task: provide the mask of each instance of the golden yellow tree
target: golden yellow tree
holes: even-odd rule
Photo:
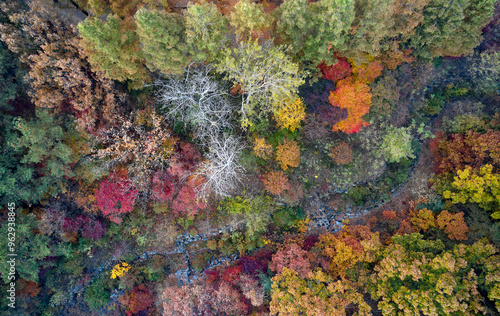
[[[277,149],[276,158],[282,170],[286,171],[290,167],[298,167],[300,163],[300,149],[296,141],[285,139],[282,144],[278,145]]]
[[[278,126],[279,127],[287,129],[293,132],[298,128],[305,117],[305,105],[299,97],[294,98],[296,99],[285,99],[284,101],[275,103],[274,116]]]

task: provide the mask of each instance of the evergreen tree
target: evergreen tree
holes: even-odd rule
[[[109,16],[105,22],[97,18],[90,18],[79,24],[78,27],[82,39],[80,43],[95,71],[103,71],[108,78],[124,82],[130,80],[130,88],[138,88],[142,87],[143,83],[148,80],[149,76],[142,62],[142,56],[138,46],[139,39],[135,31],[135,22],[130,18],[123,20],[116,16]]]
[[[146,61],[146,65],[152,71],[158,70],[165,74],[182,74],[184,66],[188,64],[189,60],[186,53],[187,49],[185,41],[185,24],[184,19],[181,15],[172,13],[167,13],[157,10],[151,10],[141,9],[135,14],[135,19],[137,26],[137,33],[141,42],[143,55]]]

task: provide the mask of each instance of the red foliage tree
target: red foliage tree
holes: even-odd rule
[[[138,193],[129,179],[128,179],[126,170],[117,170],[112,173],[108,179],[101,182],[99,189],[96,192],[96,201],[104,216],[106,216],[112,221],[119,224],[123,221],[122,220],[119,215],[128,213],[133,210],[135,199]]]
[[[368,113],[371,105],[371,98],[370,87],[364,83],[355,80],[351,77],[348,78],[341,80],[337,83],[337,89],[331,92],[329,99],[331,105],[347,109],[348,113],[348,117],[334,125],[332,129],[334,131],[341,131],[348,134],[358,133],[363,125],[368,127],[369,123],[363,121],[362,116]]]
[[[223,271],[222,275],[222,279],[226,282],[230,284],[234,285],[239,281],[241,272],[241,267],[239,266],[232,266],[234,267],[229,267]]]
[[[309,258],[309,253],[296,243],[292,243],[287,245],[284,249],[277,251],[272,257],[272,261],[270,265],[269,264],[269,269],[277,273],[281,273],[284,267],[290,268],[297,272],[300,276],[305,278],[312,271],[312,267]]]
[[[462,212],[454,214],[449,213],[448,211],[444,210],[437,216],[436,221],[437,226],[441,229],[443,229],[450,239],[455,240],[468,240],[468,233],[470,230],[465,222],[464,217],[464,213]]]
[[[127,316],[131,316],[132,315],[137,314],[148,309],[153,303],[155,299],[152,293],[142,284],[139,285],[134,287],[132,291],[124,295],[124,298],[120,300],[122,304],[128,306],[126,307],[130,310],[126,311]]]
[[[334,65],[327,66],[324,62],[317,66],[321,70],[323,78],[329,80],[336,82],[349,76],[353,73],[350,65],[348,61],[344,58],[337,58],[338,63]]]
[[[181,142],[178,146],[178,151],[171,157],[169,164],[169,168],[166,170],[179,181],[181,179],[195,169],[201,160],[201,155],[195,145],[185,142]]]
[[[196,189],[201,183],[199,182],[204,180],[197,178],[192,178],[186,182],[179,192],[172,204],[172,209],[173,213],[177,216],[181,213],[187,214],[189,216],[193,216],[197,214],[201,209],[205,209],[207,206],[204,201],[198,198],[196,194]]]
[[[269,193],[277,195],[281,195],[284,191],[290,188],[288,177],[284,173],[283,171],[270,171],[262,176],[262,180],[264,184],[265,188]]]
[[[164,170],[158,170],[153,177],[152,181],[152,185],[151,194],[152,199],[158,202],[167,202],[171,200],[175,192],[175,186],[171,174]]]

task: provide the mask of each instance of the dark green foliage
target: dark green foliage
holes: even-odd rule
[[[439,113],[442,109],[446,101],[446,100],[445,96],[441,93],[437,93],[435,94],[431,94],[429,98],[427,100],[427,104],[424,111],[430,115],[434,115]]]
[[[432,58],[438,56],[460,56],[464,54],[469,54],[479,43],[481,39],[481,30],[488,23],[492,16],[495,0],[489,0],[484,1],[474,0],[460,0],[456,1],[438,0],[432,0],[424,7],[424,20],[416,29],[416,33],[410,38],[409,43],[410,47],[415,48],[414,55],[425,58]]]
[[[19,277],[29,281],[39,282],[38,274],[41,268],[50,267],[56,264],[56,261],[45,261],[46,257],[68,256],[70,251],[69,245],[52,243],[48,236],[37,234],[38,222],[34,215],[21,213],[21,208],[16,209],[15,243],[16,263],[15,267],[17,274],[16,278]],[[0,255],[5,259],[0,262],[0,271],[3,282],[9,282],[8,274],[10,266],[7,260],[9,251],[7,235],[9,222],[6,219],[1,226],[1,231],[4,232],[5,238],[0,239]]]
[[[8,197],[18,195],[16,199],[33,202],[37,202],[44,197],[55,196],[61,192],[65,192],[67,187],[67,179],[75,176],[71,165],[79,160],[79,154],[75,154],[70,146],[73,139],[78,138],[72,121],[67,118],[63,121],[62,117],[56,118],[48,111],[39,109],[36,113],[36,117],[29,121],[22,118],[15,118],[13,128],[17,130],[20,136],[11,133],[6,141],[11,148],[4,148],[7,154],[0,159],[4,159],[3,171],[0,175],[4,177],[0,189],[0,193]],[[10,160],[16,154],[22,157],[17,164]],[[20,190],[15,194],[14,190]]]
[[[86,289],[84,294],[85,302],[90,308],[90,309],[94,311],[100,308],[105,306],[109,301],[110,297],[110,293],[105,287],[105,283],[102,276],[100,279],[94,280],[90,286]]]
[[[23,73],[17,60],[10,51],[6,48],[4,44],[0,40],[0,109],[5,110],[10,110],[11,106],[7,102],[14,99],[17,94],[20,87],[21,82]]]
[[[370,190],[364,186],[356,186],[350,188],[347,194],[350,199],[352,200],[355,205],[360,206],[369,201],[370,195]]]
[[[273,213],[273,221],[275,225],[281,228],[288,229],[297,222],[305,218],[305,211],[300,207],[295,208],[284,208]]]

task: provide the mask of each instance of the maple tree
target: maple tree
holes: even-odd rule
[[[177,216],[182,213],[186,214],[191,217],[194,217],[199,211],[207,206],[204,201],[197,196],[197,189],[200,185],[201,179],[199,178],[192,178],[187,180],[180,190],[172,204],[172,209],[173,213]]]
[[[120,215],[128,213],[133,210],[135,200],[138,193],[133,184],[127,176],[127,171],[122,169],[112,172],[108,179],[101,182],[98,190],[96,190],[96,199],[97,203],[100,208],[103,215],[108,217],[112,221],[118,224],[122,222]]]
[[[312,272],[312,268],[310,260],[308,251],[303,250],[301,246],[296,243],[290,243],[280,250],[275,253],[272,257],[272,261],[269,266],[269,269],[277,273],[277,274],[281,274],[284,268],[292,269],[301,277],[305,278]]]
[[[431,142],[430,146],[435,158],[436,163],[440,173],[455,172],[463,169],[467,167],[477,170],[484,165],[488,163],[496,167],[500,167],[500,150],[497,145],[500,140],[500,131],[496,131],[490,130],[483,134],[470,130],[463,134],[455,134],[447,135],[439,134],[437,138]]]
[[[467,240],[467,235],[470,230],[464,220],[464,214],[463,212],[452,214],[445,210],[438,215],[436,219],[436,224],[440,229],[444,229],[444,233],[448,234],[448,238],[455,240]]]
[[[276,159],[280,166],[282,170],[286,171],[290,167],[298,167],[300,163],[300,149],[297,142],[293,140],[284,139],[282,144],[278,144],[276,154]]]
[[[337,58],[337,63],[333,65],[327,65],[323,62],[317,66],[322,72],[322,77],[325,79],[334,81],[335,83],[351,75],[352,71],[350,63],[344,58]]]
[[[463,212],[452,214],[446,210],[442,211],[435,217],[433,212],[426,208],[418,210],[409,220],[417,232],[426,231],[431,227],[436,227],[443,230],[451,240],[467,240],[468,236],[469,228],[465,222]]]
[[[120,299],[120,301],[123,305],[127,306],[128,311],[126,311],[127,316],[131,316],[133,314],[137,314],[149,308],[154,302],[154,297],[152,293],[142,284],[134,287],[133,290],[125,294],[123,298]]]
[[[362,116],[368,113],[371,105],[371,98],[370,87],[362,82],[355,81],[351,77],[341,80],[337,84],[337,89],[331,92],[329,98],[330,103],[334,106],[347,109],[348,113],[348,117],[335,124],[332,129],[334,131],[341,131],[350,134],[359,132],[362,126],[366,126],[369,124],[363,121]]]
[[[372,82],[381,75],[384,68],[379,61],[372,61],[374,62],[364,63],[359,66],[355,64],[352,69],[353,76],[355,77],[357,81],[367,84]]]

